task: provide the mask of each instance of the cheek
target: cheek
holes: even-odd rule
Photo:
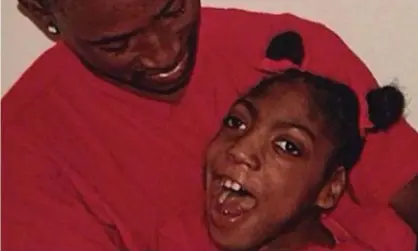
[[[84,61],[89,65],[96,69],[109,72],[116,71],[125,70],[133,67],[135,60],[135,55],[132,53],[114,53],[106,52],[101,50],[96,46],[91,45],[84,42],[80,41],[69,34],[63,34],[62,37],[66,43],[71,49],[76,54]]]
[[[304,166],[291,166],[287,165],[280,168],[272,168],[267,170],[263,175],[263,184],[259,184],[264,187],[263,192],[264,198],[262,199],[266,202],[265,209],[271,217],[276,219],[278,221],[283,221],[290,217],[293,213],[298,211],[301,206],[309,202],[310,187],[312,187],[310,178]]]
[[[226,142],[221,138],[218,136],[211,141],[206,150],[205,155],[205,159],[206,163],[210,165],[214,165],[217,161],[218,162],[220,157],[225,155],[226,152],[228,147]]]

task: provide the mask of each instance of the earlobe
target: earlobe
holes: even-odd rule
[[[331,177],[326,184],[322,189],[319,194],[317,198],[316,205],[324,210],[328,210],[336,206],[345,189],[346,183],[347,178],[345,168],[341,166],[337,168]]]
[[[52,23],[50,23],[47,28],[48,32],[52,35],[57,35],[59,34],[59,30],[58,30],[57,26]]]

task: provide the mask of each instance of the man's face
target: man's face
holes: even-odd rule
[[[181,89],[187,82],[193,69],[195,59],[198,28],[199,24],[200,0],[51,0],[56,3],[51,5],[52,21],[59,29],[61,37],[93,72],[102,77],[109,78],[119,84],[127,84],[151,93],[170,93]]]

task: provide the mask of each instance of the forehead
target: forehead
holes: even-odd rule
[[[268,87],[263,91],[257,95],[249,95],[249,99],[253,101],[260,113],[263,117],[273,119],[278,116],[288,115],[289,116],[305,120],[318,120],[318,115],[316,107],[313,101],[311,91],[305,84],[281,83],[276,83]]]
[[[247,98],[254,105],[257,112],[256,123],[261,126],[274,127],[276,124],[287,123],[298,125],[306,128],[318,138],[320,135],[327,136],[327,128],[324,117],[313,100],[312,95],[312,89],[305,84],[293,83],[290,84],[286,83],[279,83],[271,85],[255,95],[250,94]]]
[[[86,33],[92,36],[97,35],[104,35],[103,32],[112,32],[124,29],[131,29],[146,25],[155,14],[168,3],[171,2],[168,0],[60,0],[59,3],[60,13],[65,19],[66,23],[73,32]]]

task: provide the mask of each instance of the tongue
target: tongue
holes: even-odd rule
[[[243,196],[238,194],[234,192],[231,192],[224,201],[221,206],[221,210],[224,215],[227,215],[233,217],[237,217],[241,215],[242,213],[250,210],[255,206],[256,202],[254,198],[250,195]]]

